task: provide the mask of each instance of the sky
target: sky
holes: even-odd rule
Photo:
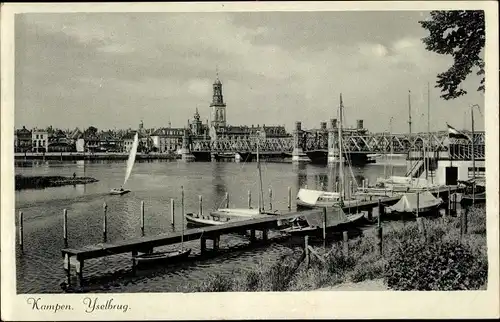
[[[446,122],[458,128],[470,128],[470,104],[481,104],[482,114],[475,112],[475,129],[484,130],[484,95],[476,91],[480,80],[473,72],[462,86],[469,92],[466,96],[448,102],[440,98],[439,89],[434,88],[437,74],[448,69],[452,62],[452,58],[426,51],[421,39],[428,34],[417,21],[428,18],[429,13],[416,11],[358,12],[312,12],[123,13],[33,13],[17,15],[15,23],[15,128],[28,127],[86,128],[92,125],[100,129],[136,128],[142,119],[146,128],[167,127],[170,121],[173,127],[185,127],[197,108],[204,122],[209,119],[212,87],[218,69],[227,108],[227,122],[232,125],[284,125],[291,132],[295,121],[301,121],[304,129],[319,128],[320,123],[336,117],[340,93],[343,97],[346,126],[354,126],[357,119],[363,119],[365,127],[370,131],[408,132],[408,91],[411,89],[412,131],[425,131],[427,127],[427,84],[430,83],[430,130],[446,130]]]

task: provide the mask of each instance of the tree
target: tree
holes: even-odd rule
[[[475,10],[477,11],[432,11],[430,20],[418,21],[424,29],[428,30],[430,34],[422,40],[425,45],[427,50],[440,54],[451,55],[454,61],[452,66],[446,71],[437,75],[436,88],[440,88],[442,93],[441,97],[447,100],[453,99],[468,93],[459,86],[472,71],[473,68],[477,69],[477,75],[484,75],[485,62],[481,56],[485,41],[485,30],[484,11]],[[483,76],[477,91],[485,92],[485,80]]]
[[[85,136],[96,136],[98,131],[98,129],[92,126],[91,126],[85,130],[84,133]]]

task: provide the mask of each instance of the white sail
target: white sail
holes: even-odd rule
[[[127,162],[127,164],[126,173],[123,185],[124,186],[129,178],[135,161],[138,145],[138,133],[136,133],[134,139]]]

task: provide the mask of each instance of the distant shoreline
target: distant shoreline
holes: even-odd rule
[[[15,152],[15,160],[61,160],[65,161],[82,160],[127,160],[130,155],[127,153],[105,153],[101,152],[97,153],[69,152],[52,152],[42,153],[26,152],[28,153]],[[155,153],[144,154],[139,153],[136,156],[136,160],[174,160],[181,157],[173,154]]]
[[[74,177],[52,176],[33,176],[15,175],[15,190],[38,189],[43,189],[49,187],[56,187],[68,185],[86,184],[91,183],[98,182],[98,180],[94,178],[88,177]]]

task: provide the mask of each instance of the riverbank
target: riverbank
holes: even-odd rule
[[[69,185],[86,184],[91,183],[98,182],[98,180],[94,178],[88,177],[74,177],[52,176],[31,176],[15,175],[15,190],[34,189],[43,189],[49,187],[55,187]]]
[[[41,160],[46,161],[50,160],[67,161],[90,160],[127,160],[129,156],[129,153],[99,152],[94,153],[72,152],[57,152],[37,153],[31,152],[21,153],[17,152],[15,155],[15,160],[22,161]],[[181,158],[178,155],[170,153],[138,153],[136,156],[136,160],[174,160]]]
[[[312,255],[309,268],[303,260],[302,250],[291,251],[276,262],[261,263],[253,269],[237,272],[231,275],[215,274],[211,275],[201,283],[188,284],[178,289],[184,292],[266,291],[361,290],[475,290],[486,288],[488,268],[486,234],[486,213],[484,205],[468,210],[468,232],[461,237],[461,218],[451,217],[422,220],[425,234],[418,226],[416,222],[392,222],[384,227],[383,254],[379,255],[375,228],[365,231],[362,237],[349,240],[347,255],[341,243],[334,244],[326,249],[321,246],[312,248],[321,256],[322,261]]]

